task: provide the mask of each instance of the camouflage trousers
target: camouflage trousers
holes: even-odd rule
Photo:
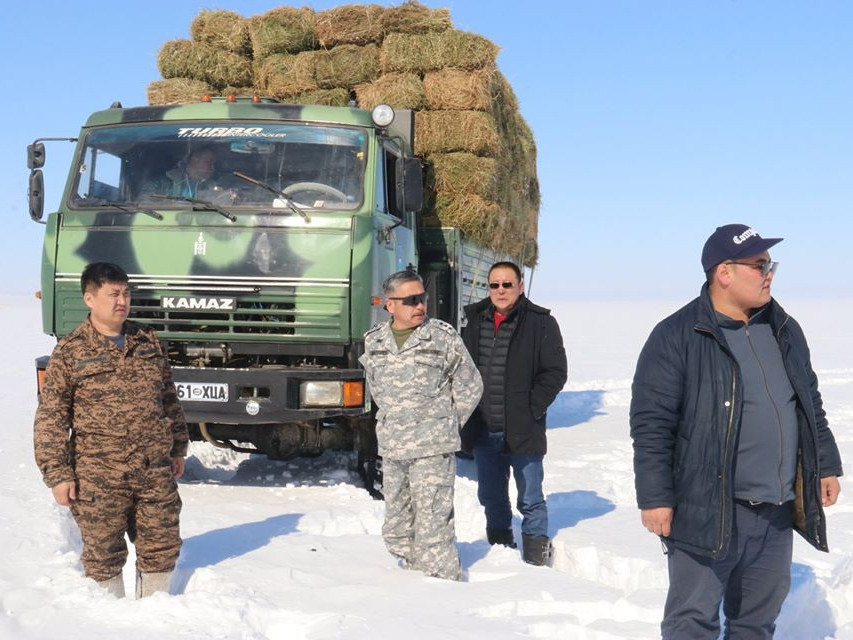
[[[391,554],[401,559],[405,568],[423,571],[427,575],[452,580],[461,580],[461,570],[455,540],[454,511],[453,503],[456,462],[454,453],[404,460],[383,459],[383,489],[385,500],[386,514],[382,532],[386,546]]]
[[[171,572],[177,561],[182,543],[179,530],[179,517],[182,504],[167,458],[147,466],[146,458],[138,464],[124,468],[88,465],[77,468],[78,481],[77,500],[72,503],[71,510],[81,534],[83,543],[82,562],[86,576],[98,581],[104,581],[120,573],[127,559],[126,533],[135,546],[137,554],[137,569],[142,572]]]

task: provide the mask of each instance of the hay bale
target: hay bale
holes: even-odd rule
[[[226,10],[211,10],[203,9],[191,24],[190,30],[193,40],[204,43],[218,49],[225,50],[242,55],[249,55],[251,51],[251,45],[247,20],[235,12]]]
[[[398,6],[387,8],[382,14],[380,20],[381,29],[384,34],[395,33],[402,33],[419,34],[431,32],[441,32],[452,28],[452,23],[448,9],[430,9],[415,0],[408,0]]]
[[[497,203],[486,200],[474,194],[448,194],[437,192],[434,208],[429,217],[433,220],[437,220],[441,226],[449,226],[461,228],[469,238],[480,244],[484,243],[491,248],[496,248],[495,230],[501,225],[501,209]]]
[[[438,192],[450,195],[467,193],[475,195],[486,200],[495,201],[497,194],[497,186],[499,171],[498,161],[493,158],[477,156],[467,152],[456,152],[445,154],[434,154],[428,158],[426,176],[427,184],[430,191]]]
[[[488,111],[492,108],[495,97],[494,87],[495,79],[498,73],[494,66],[472,71],[451,68],[425,73],[423,82],[428,108],[434,110],[471,110]]]
[[[449,67],[464,69],[473,69],[494,65],[499,49],[495,44],[482,36],[457,30],[449,30],[439,33],[414,34],[390,33],[383,42],[381,60],[383,72],[427,72]]]
[[[316,16],[316,34],[321,47],[328,48],[344,44],[362,45],[381,42],[383,35],[381,18],[385,10],[382,6],[375,4],[362,5],[350,4],[320,12]]]
[[[291,53],[312,49],[316,46],[317,39],[315,27],[315,19],[316,15],[310,7],[297,8],[283,6],[271,10],[263,14],[250,18],[248,22],[248,31],[254,58],[262,59],[274,54]]]
[[[425,156],[435,153],[447,153],[457,151],[466,151],[479,155],[496,155],[500,150],[501,144],[494,118],[489,113],[474,111],[422,111],[415,114],[416,125],[415,148],[416,155]]]
[[[331,89],[318,89],[301,93],[287,98],[288,102],[294,104],[316,105],[337,106],[348,106],[350,99],[350,91],[345,88],[335,88]]]
[[[253,83],[252,63],[249,59],[231,52],[217,49],[202,43],[185,40],[173,40],[165,43],[158,56],[158,66],[164,78],[190,78],[207,82],[212,88],[217,89],[230,85],[237,86],[247,86]]]
[[[424,108],[426,104],[423,83],[417,74],[409,73],[387,74],[369,83],[358,84],[354,88],[358,106],[363,109],[371,110],[378,104],[385,103],[396,109],[411,109],[415,110]]]
[[[289,97],[318,88],[314,78],[314,67],[313,52],[305,52],[298,54],[274,54],[266,58],[256,67],[256,84],[262,92],[275,97]]]
[[[150,83],[147,88],[148,105],[161,105],[176,104],[199,101],[202,97],[211,93],[211,88],[203,81],[187,78],[168,78],[170,79],[157,80]]]
[[[226,86],[219,91],[219,95],[225,96],[246,97],[252,97],[260,94],[258,88],[251,86],[238,87],[232,86]]]
[[[300,55],[311,54],[314,64],[314,80],[318,87],[328,89],[339,87],[350,88],[358,84],[375,80],[379,75],[379,49],[377,45],[373,44],[362,46],[351,44],[344,44],[331,49],[305,53]]]

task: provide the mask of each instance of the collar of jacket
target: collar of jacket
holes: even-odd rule
[[[464,313],[470,322],[482,313],[485,317],[492,318],[494,306],[488,297],[464,307]],[[530,312],[548,315],[550,310],[533,303],[523,294],[522,294],[513,308],[508,315],[507,320],[515,313],[523,313]]]
[[[712,334],[722,344],[726,344],[725,338],[717,321],[716,313],[710,297],[709,286],[706,282],[701,288],[698,300],[695,329]],[[769,323],[774,334],[778,337],[778,333],[787,322],[789,316],[773,297],[765,307]]]
[[[81,334],[94,349],[101,349],[109,347],[112,343],[109,339],[98,331],[91,322],[90,313],[81,325]],[[125,337],[125,350],[128,351],[128,346],[137,341],[142,333],[140,327],[131,322],[125,321],[123,328],[123,333]]]
[[[400,353],[413,348],[423,341],[431,340],[432,329],[429,316],[425,316],[424,320],[414,331],[402,349],[398,349],[391,329],[391,325],[393,318],[388,320],[381,328],[377,336],[379,340],[385,347],[389,351],[393,353]],[[416,340],[411,340],[413,336]]]

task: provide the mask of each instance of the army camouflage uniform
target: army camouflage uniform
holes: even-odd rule
[[[383,537],[390,552],[402,560],[404,567],[420,570],[428,575],[457,580],[462,577],[455,542],[453,503],[455,472],[455,453],[460,447],[459,430],[477,405],[482,391],[481,376],[456,331],[444,321],[426,318],[399,350],[388,322],[376,326],[365,334],[365,353],[359,358],[365,369],[370,391],[378,407],[376,428],[379,452],[383,459],[383,483],[386,507]]]
[[[70,507],[83,539],[82,561],[86,575],[100,582],[120,574],[127,557],[125,532],[136,546],[139,572],[170,572],[175,566],[181,545],[179,522],[181,503],[171,469],[171,458],[185,456],[189,437],[166,357],[154,331],[125,322],[125,347],[122,352],[107,338],[99,333],[88,319],[56,345],[49,362],[35,422],[35,459],[49,488],[66,481],[77,482],[77,498]]]

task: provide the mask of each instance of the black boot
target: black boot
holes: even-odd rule
[[[545,566],[549,564],[551,550],[550,539],[546,536],[523,535],[523,559],[526,563],[537,566]]]
[[[514,540],[512,529],[493,529],[487,528],[487,538],[490,545],[499,544],[513,549],[517,549],[517,545]]]

